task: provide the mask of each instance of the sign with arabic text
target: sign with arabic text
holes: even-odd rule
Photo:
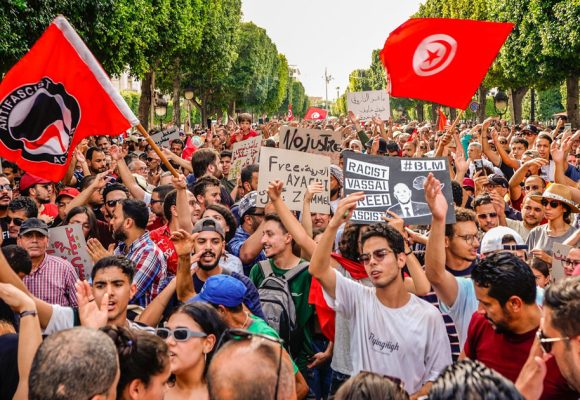
[[[171,129],[161,131],[154,134],[150,135],[154,142],[160,147],[164,147],[168,148],[170,146],[170,142],[176,139],[180,138],[179,132],[177,128],[169,128]]]
[[[365,121],[377,117],[385,121],[390,118],[390,109],[389,96],[386,90],[376,90],[374,91],[352,92],[347,93],[347,107],[348,111],[352,111],[359,119]]]
[[[83,233],[82,224],[69,224],[71,225],[62,226],[49,229],[49,243],[47,249],[47,253],[68,260],[76,269],[81,280],[88,279],[92,270],[93,262],[87,251],[86,241]]]
[[[238,142],[234,143],[232,150],[231,167],[228,176],[228,180],[234,180],[239,177],[243,168],[247,166],[258,162],[262,140],[262,136],[260,135]]]

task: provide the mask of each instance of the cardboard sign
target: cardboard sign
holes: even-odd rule
[[[347,107],[348,111],[352,111],[360,120],[369,120],[376,116],[386,122],[390,117],[390,109],[389,96],[386,90],[376,90],[374,91],[368,91],[347,93]]]
[[[280,148],[316,154],[321,154],[330,157],[332,163],[338,165],[341,148],[342,136],[341,132],[337,132],[330,130],[324,130],[300,128],[286,126],[281,128],[280,133]]]
[[[150,135],[154,142],[160,147],[169,147],[171,141],[180,138],[179,132],[177,128],[173,128],[166,130]]]
[[[443,192],[449,205],[445,223],[455,223],[455,217],[453,199],[447,159],[443,158],[411,158],[376,156],[350,152],[345,152],[344,157],[344,190],[346,195],[356,192],[363,191],[367,196],[359,202],[351,220],[356,223],[370,223],[383,222],[382,217],[387,210],[394,212],[405,220],[405,224],[431,224],[431,212],[425,200],[423,186],[428,174],[432,172],[437,179],[441,181]]]
[[[329,214],[330,208],[329,191],[330,187],[329,174],[330,161],[328,157],[295,151],[266,147],[262,147],[260,153],[258,192],[257,207],[263,207],[268,201],[267,189],[270,182],[276,180],[284,181],[283,199],[290,209],[296,211],[302,211],[304,195],[308,186],[317,181],[321,182],[324,188],[324,192],[314,196],[311,205],[311,212]]]
[[[566,245],[559,243],[554,243],[552,247],[552,256],[553,254],[551,273],[551,281],[555,282],[564,278],[571,275],[573,271],[574,267],[572,266],[570,271],[568,272],[566,267],[563,265],[563,261],[567,259],[569,251],[574,248],[572,246]]]
[[[263,136],[259,135],[243,141],[234,143],[232,153],[231,165],[228,177],[229,180],[234,180],[239,177],[243,168],[249,165],[257,163],[259,160],[260,150]]]
[[[49,243],[47,249],[47,254],[57,256],[67,260],[76,268],[81,280],[86,279],[90,276],[93,266],[93,262],[86,249],[87,247],[81,224],[69,224],[71,225],[62,226],[49,229]]]

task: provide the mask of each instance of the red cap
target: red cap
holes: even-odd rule
[[[73,198],[74,198],[80,194],[80,193],[77,189],[70,187],[65,187],[65,188],[61,190],[56,198],[57,203],[61,197],[66,196]]]
[[[473,179],[469,178],[464,178],[463,181],[463,187],[468,187],[474,189],[475,189],[475,184]]]
[[[25,190],[37,184],[41,184],[52,183],[51,181],[29,174],[30,173],[25,173],[21,178],[19,188],[20,192],[21,191]]]

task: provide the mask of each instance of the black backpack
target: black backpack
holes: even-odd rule
[[[289,286],[289,282],[308,267],[309,263],[306,261],[302,262],[295,267],[289,270],[283,276],[275,276],[269,260],[264,260],[259,262],[264,278],[258,290],[262,309],[266,321],[272,328],[276,330],[282,339],[289,345],[297,334],[296,312],[294,303]]]

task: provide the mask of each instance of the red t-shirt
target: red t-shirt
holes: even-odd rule
[[[51,203],[47,203],[42,205],[44,206],[43,210],[39,213],[42,215],[46,215],[55,218],[58,216],[58,206],[54,204]]]
[[[515,382],[523,366],[527,360],[530,350],[534,341],[537,329],[521,334],[497,333],[485,317],[476,312],[472,317],[468,330],[468,336],[465,344],[464,351],[467,357],[473,360],[478,360],[488,367],[498,372],[510,380]],[[579,394],[572,391],[558,369],[555,358],[551,358],[547,363],[547,374],[544,380],[544,390],[540,399],[576,400]]]
[[[150,237],[153,242],[161,249],[165,257],[167,264],[167,270],[169,275],[175,275],[177,271],[178,257],[173,243],[170,239],[171,233],[169,229],[168,224],[163,226],[150,232]]]
[[[247,140],[247,139],[258,136],[257,132],[253,130],[250,129],[250,131],[242,136],[242,140],[239,141],[242,141]],[[230,140],[230,144],[232,145],[237,142],[236,137],[236,136],[235,134],[231,136]]]

